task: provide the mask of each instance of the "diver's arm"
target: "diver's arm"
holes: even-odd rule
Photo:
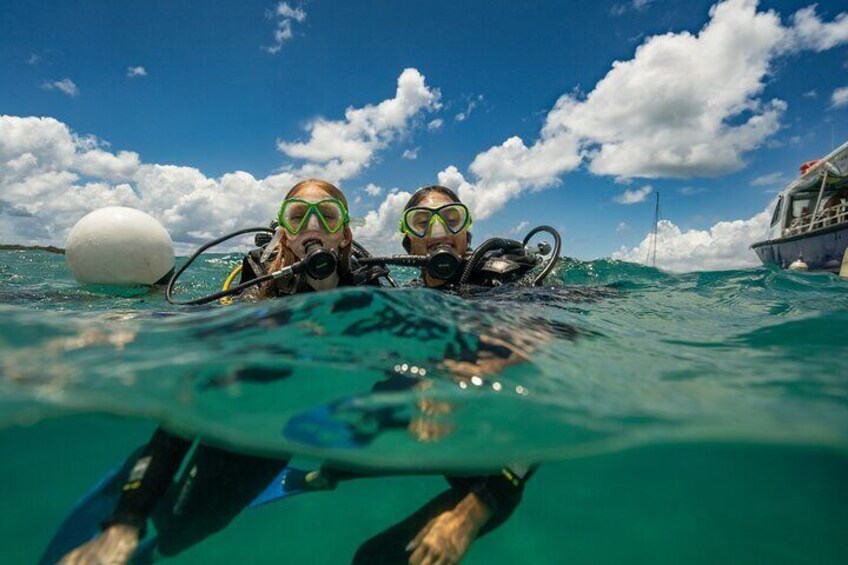
[[[191,446],[191,442],[170,434],[159,427],[136,461],[122,489],[122,494],[116,510],[102,525],[101,535],[69,553],[60,561],[60,565],[87,565],[93,563],[125,564],[129,562],[140,540],[144,536],[147,518],[170,484],[182,461]]]
[[[117,524],[121,524],[136,527],[143,536],[147,518],[168,488],[191,446],[192,442],[159,428],[138,458],[122,488],[122,494],[116,509],[103,525],[104,529]]]
[[[525,483],[535,471],[537,465],[526,467],[514,465],[515,468],[504,467],[499,474],[472,478],[453,477],[448,480],[454,488],[467,492],[453,508],[440,514],[428,522],[408,546],[408,551],[412,551],[409,562],[414,565],[431,562],[448,563],[459,563],[476,537],[484,534],[502,524],[513,512],[521,500]]]
[[[492,516],[492,511],[475,493],[469,492],[453,509],[446,511],[429,521],[407,548],[411,553],[409,563],[415,565],[426,563],[446,563],[455,564],[460,562],[479,533]]]

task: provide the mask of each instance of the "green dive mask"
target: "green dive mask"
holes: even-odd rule
[[[456,235],[471,225],[471,217],[467,207],[460,203],[451,203],[436,208],[414,207],[405,211],[400,221],[400,231],[414,237],[425,237],[434,222],[440,221],[451,234]]]
[[[326,231],[331,234],[335,234],[347,224],[350,220],[347,210],[342,202],[334,198],[327,198],[314,202],[296,198],[291,198],[283,201],[278,216],[278,223],[292,235],[296,235],[302,231],[304,226],[308,225],[310,215],[314,214]]]

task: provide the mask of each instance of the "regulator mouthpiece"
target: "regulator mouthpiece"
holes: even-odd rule
[[[427,263],[427,272],[431,278],[442,280],[448,280],[454,277],[460,269],[462,265],[462,258],[449,247],[439,247],[433,253],[429,255]]]
[[[323,247],[323,244],[319,241],[311,241],[305,246],[306,254],[303,260],[307,276],[315,280],[322,280],[327,278],[333,274],[337,269],[338,261],[335,255]]]

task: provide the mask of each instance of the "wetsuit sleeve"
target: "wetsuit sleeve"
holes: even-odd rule
[[[134,464],[122,488],[122,493],[117,507],[110,517],[100,526],[104,529],[115,524],[123,524],[136,527],[144,535],[146,520],[169,486],[191,446],[192,442],[171,434],[159,427]]]
[[[524,486],[539,465],[513,465],[502,469],[500,473],[492,475],[477,477],[448,477],[449,483],[455,488],[463,488],[477,495],[493,514],[480,533],[484,533],[500,525],[511,515],[520,502],[523,494]]]

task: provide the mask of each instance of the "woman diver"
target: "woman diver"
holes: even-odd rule
[[[117,508],[103,524],[100,536],[67,554],[62,560],[62,564],[127,563],[144,535],[148,518],[154,517],[158,534],[157,551],[164,555],[174,555],[223,528],[252,501],[287,464],[287,459],[273,459],[235,453],[201,443],[197,447],[178,484],[171,487],[174,478],[194,443],[159,427],[147,445],[140,450],[124,484]],[[355,278],[351,268],[351,248],[353,244],[347,200],[338,188],[323,180],[307,179],[293,186],[283,201],[278,216],[278,227],[265,252],[248,257],[244,260],[242,280],[257,275],[274,272],[303,260],[317,246],[337,257],[336,269],[325,278],[317,279],[304,272],[285,279],[273,279],[245,291],[240,297],[248,299],[260,299],[362,284],[379,284],[376,278],[359,273]]]
[[[396,564],[458,563],[465,555],[474,539],[496,528],[510,516],[520,501],[525,483],[536,467],[513,465],[497,474],[482,476],[447,476],[450,488],[439,494],[411,515],[363,543],[354,556],[354,564]],[[400,222],[404,249],[417,257],[444,254],[455,257],[457,267],[467,266],[474,255],[469,253],[471,216],[467,208],[452,190],[441,186],[428,186],[417,191],[407,203]],[[458,379],[469,379],[473,376],[497,373],[505,366],[526,359],[525,354],[507,341],[489,336],[480,336],[473,350],[451,349],[440,363]],[[517,251],[513,259],[504,259],[518,268],[487,269],[485,261],[476,261],[477,269],[467,272],[459,267],[452,273],[423,267],[421,276],[412,285],[451,291],[469,282],[474,285],[491,287],[515,281],[527,273],[537,261],[523,260]],[[332,489],[340,481],[372,476],[326,466],[307,478],[313,489]],[[411,374],[390,374],[389,378],[373,386],[372,392],[393,392],[427,388],[427,380]],[[443,433],[438,430],[417,428],[418,420],[407,421],[399,415],[384,415],[383,431],[404,426],[421,441],[434,441]],[[516,251],[507,242],[508,251]],[[368,442],[367,433],[360,438]],[[446,407],[433,406],[437,411]]]

